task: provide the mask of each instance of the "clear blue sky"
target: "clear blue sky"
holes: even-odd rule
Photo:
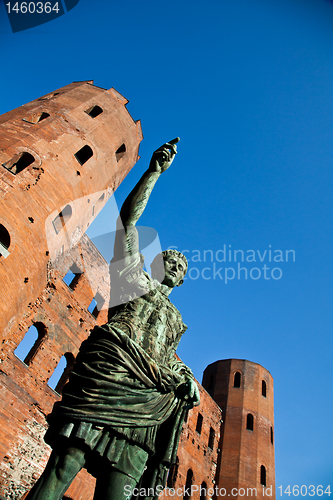
[[[151,152],[167,140],[180,136],[177,158],[169,171],[162,175],[140,223],[157,229],[163,249],[175,245],[180,250],[189,250],[191,276],[181,288],[174,291],[172,297],[189,328],[182,341],[178,352],[200,381],[204,366],[220,358],[244,358],[261,364],[271,372],[275,385],[276,485],[328,485],[333,476],[332,406],[332,222],[333,108],[333,2],[328,0],[184,0],[164,2],[144,1],[81,0],[76,7],[60,18],[36,28],[12,34],[4,6],[0,2],[1,90],[0,113],[5,112],[73,81],[92,79],[96,85],[106,88],[114,87],[131,101],[127,107],[134,119],[141,119],[144,136],[140,152],[141,158],[115,194],[118,206],[146,168]],[[233,250],[256,250],[256,262],[244,262],[249,279],[237,279],[237,262],[219,262],[225,245]],[[94,237],[112,229],[112,201],[105,208],[89,234]],[[290,254],[289,262],[268,262],[269,250],[276,256],[294,249],[295,262]],[[236,277],[226,283],[217,272],[224,278],[225,266],[236,270]],[[213,250],[213,262],[195,261],[205,250]],[[254,267],[261,269],[261,278],[253,279],[248,275]],[[272,279],[271,272],[274,267],[282,271],[281,279]]]

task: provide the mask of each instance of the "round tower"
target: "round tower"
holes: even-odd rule
[[[221,427],[220,454],[217,469],[216,485],[219,489],[224,488],[221,493],[236,498],[275,498],[274,426],[273,379],[269,371],[258,364],[245,360],[230,359],[217,361],[209,365],[204,372],[202,385],[222,409],[223,421]]]

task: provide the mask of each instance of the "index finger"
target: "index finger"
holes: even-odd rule
[[[174,155],[178,152],[177,151],[176,144],[179,142],[180,138],[178,137],[176,137],[176,138],[166,143],[162,146],[162,148],[166,148],[171,150],[173,156]]]

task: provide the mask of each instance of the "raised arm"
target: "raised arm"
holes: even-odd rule
[[[138,254],[139,250],[138,235],[135,226],[146,206],[151,193],[156,182],[162,173],[168,169],[173,161],[177,152],[176,145],[180,138],[176,138],[157,149],[153,154],[148,168],[124,202],[117,223],[117,229],[114,253],[117,259],[121,258],[126,260],[135,254]]]
[[[177,152],[176,145],[180,138],[177,138],[162,146],[153,153],[149,167],[126,199],[122,207],[120,214],[121,221],[124,228],[134,226],[144,211],[153,188],[160,175],[169,168]]]

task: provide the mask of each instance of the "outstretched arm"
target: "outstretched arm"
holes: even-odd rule
[[[121,221],[124,228],[134,226],[144,211],[153,188],[160,175],[169,168],[177,152],[176,144],[179,140],[179,137],[162,146],[153,153],[149,167],[126,199],[122,207],[120,214]]]
[[[117,223],[117,228],[114,253],[116,259],[125,258],[125,265],[131,256],[139,253],[138,235],[135,226],[146,206],[151,193],[156,182],[162,173],[168,169],[173,161],[177,152],[176,145],[180,138],[176,138],[160,147],[153,153],[149,167],[123,203]]]

